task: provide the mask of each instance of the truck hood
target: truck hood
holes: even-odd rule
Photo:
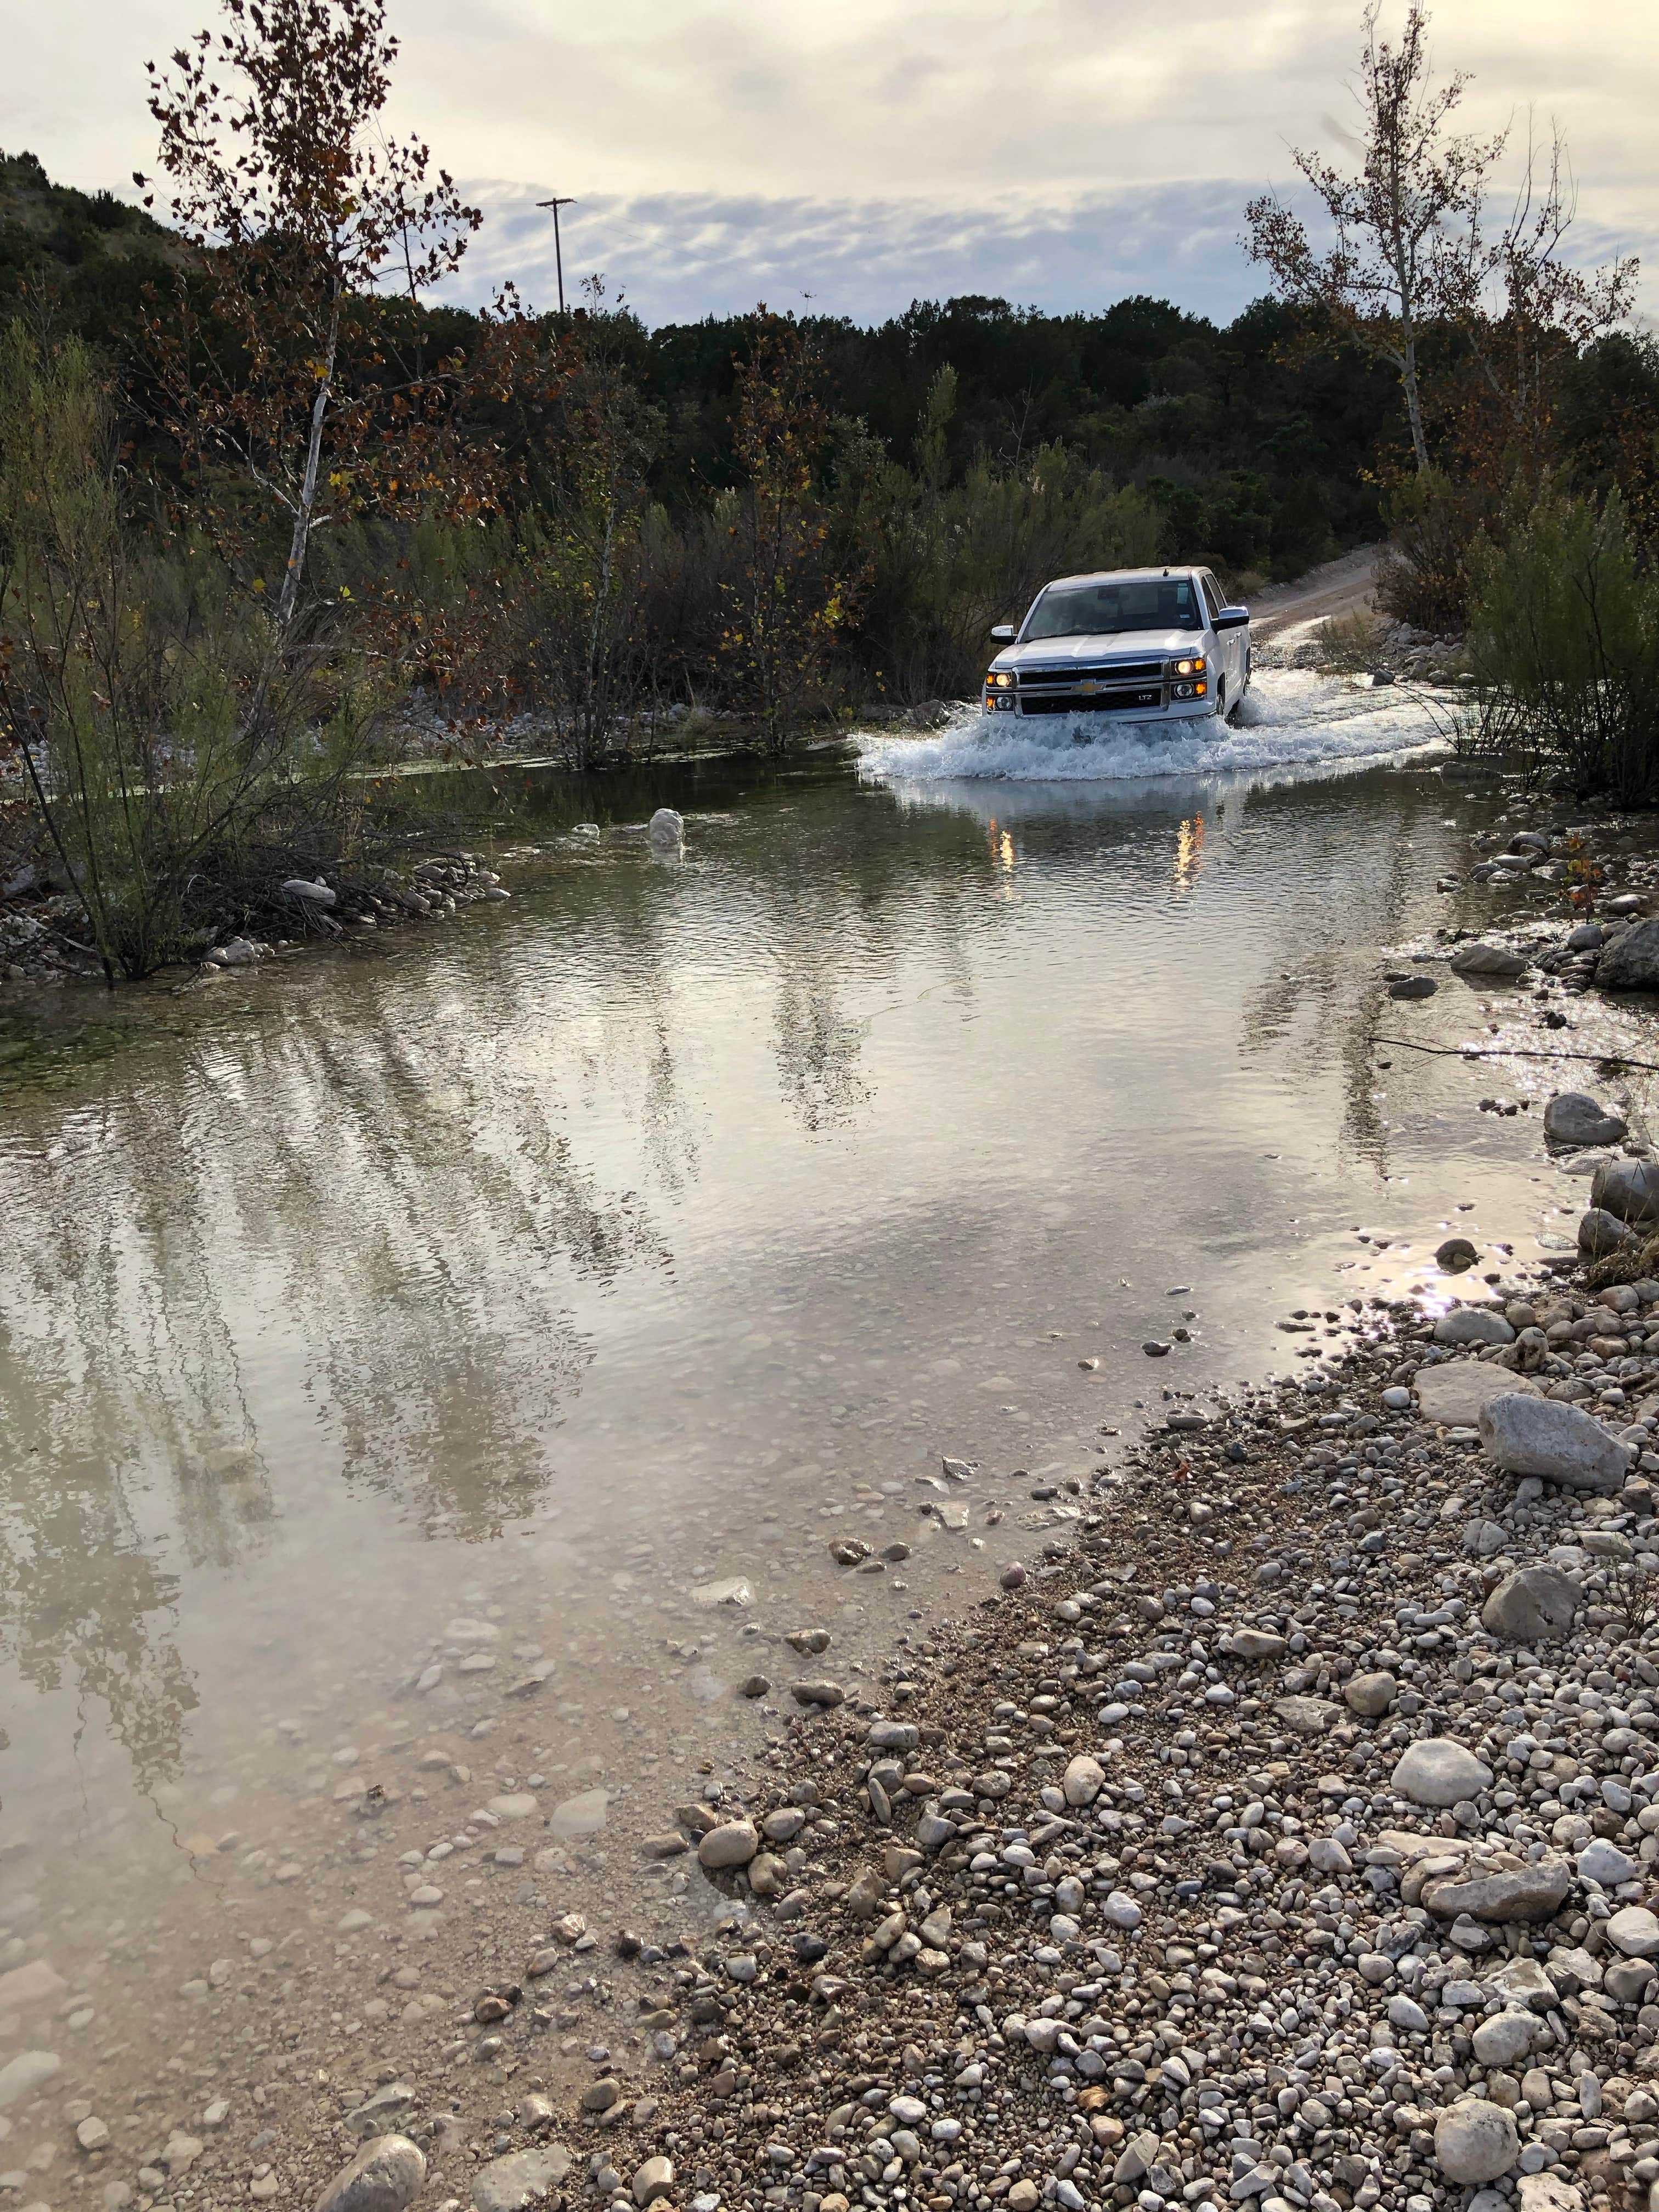
[[[1189,656],[1205,651],[1202,634],[1170,629],[1080,635],[1035,641],[1001,648],[991,665],[1000,668],[1085,666],[1111,660]]]

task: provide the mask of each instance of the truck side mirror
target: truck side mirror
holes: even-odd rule
[[[988,634],[993,641],[1004,643],[1014,641],[1017,633],[1016,625],[1003,623],[992,626]]]
[[[1231,629],[1249,625],[1250,619],[1249,611],[1247,607],[1234,605],[1223,607],[1214,618],[1214,627],[1218,631]]]

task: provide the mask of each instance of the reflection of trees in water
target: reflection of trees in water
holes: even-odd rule
[[[1320,856],[1306,853],[1297,864],[1299,877],[1323,881],[1323,896],[1317,914],[1299,917],[1295,939],[1284,952],[1295,964],[1285,971],[1274,965],[1245,998],[1240,1033],[1244,1047],[1268,1052],[1299,1036],[1310,1064],[1339,1063],[1343,1080],[1343,1140],[1381,1175],[1388,1173],[1390,1130],[1376,1088],[1376,1054],[1369,1039],[1377,1028],[1387,996],[1376,972],[1384,940],[1397,926],[1423,864],[1407,842],[1412,818],[1403,804],[1381,816],[1372,797],[1363,835],[1352,817],[1363,799],[1320,808],[1296,827],[1300,840],[1326,842],[1325,870],[1313,875]],[[1291,793],[1257,798],[1259,813],[1291,804]],[[1372,963],[1356,990],[1353,964],[1356,956]]]
[[[775,966],[775,1048],[787,1103],[807,1130],[843,1127],[872,1103],[859,1066],[867,1007],[909,967],[968,999],[989,868],[971,825],[898,820],[886,800],[871,801],[848,838],[845,791],[805,792],[792,830],[757,816],[704,878],[624,864],[564,883],[546,924],[307,963],[260,978],[249,1006],[185,1000],[194,1032],[160,1052],[115,1055],[85,1068],[73,1093],[14,1094],[1,1163],[9,1232],[0,1243],[0,1652],[41,1688],[61,1682],[108,1701],[113,1730],[148,1782],[173,1767],[194,1693],[174,1638],[175,1580],[160,1564],[166,1544],[197,1565],[228,1567],[338,1469],[459,1535],[485,1535],[530,1509],[550,1477],[551,1437],[590,1354],[574,1304],[669,1256],[644,1196],[606,1182],[604,1146],[566,1128],[587,1109],[632,1123],[653,1186],[672,1199],[698,1175],[700,1122],[675,1061],[680,1038],[696,1030],[697,961],[737,961],[744,977]]]
[[[781,963],[776,1008],[776,1056],[782,1091],[805,1131],[813,1135],[853,1127],[874,1095],[858,1069],[866,1025],[849,1018],[839,1004],[837,963],[832,954],[811,962],[797,953]]]
[[[92,1696],[106,1702],[115,1736],[127,1749],[141,1786],[149,1789],[177,1771],[185,1717],[197,1704],[191,1677],[176,1645],[173,1611],[177,1585],[143,1549],[119,1484],[105,1463],[46,1454],[36,1447],[7,1484],[0,1524],[0,1657],[15,1664],[21,1677],[43,1693],[72,1683],[81,1702]]]
[[[167,1061],[103,1062],[85,1079],[100,1094],[51,1126],[68,1155],[50,1163],[16,1115],[3,1174],[14,1233],[0,1247],[0,1650],[42,1689],[66,1681],[108,1702],[112,1729],[148,1782],[173,1766],[193,1695],[167,1620],[177,1584],[155,1562],[159,1545],[176,1540],[195,1564],[231,1565],[254,1532],[337,1456],[347,1475],[410,1498],[422,1516],[447,1512],[447,1534],[484,1533],[530,1507],[549,1474],[548,1441],[588,1355],[568,1304],[573,1279],[602,1286],[665,1249],[636,1194],[609,1192],[555,1124],[557,1083],[501,1049],[499,1040],[535,1027],[517,979],[461,977],[440,957],[416,978],[343,966],[306,976],[313,994],[257,1030],[217,1030]],[[454,1019],[434,1018],[433,1006],[460,981],[469,995]],[[280,1477],[275,1502],[260,1458]],[[301,1426],[314,1399],[314,1437]]]

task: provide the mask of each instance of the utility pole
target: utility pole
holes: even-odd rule
[[[559,210],[562,207],[576,204],[574,198],[556,197],[547,201],[537,204],[539,208],[551,208],[554,216],[554,222],[560,316],[565,313],[565,302],[562,281],[562,252],[559,222]]]

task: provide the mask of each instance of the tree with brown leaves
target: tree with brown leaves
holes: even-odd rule
[[[480,218],[418,138],[388,138],[380,125],[398,42],[386,31],[385,0],[222,0],[230,27],[216,35],[205,29],[149,74],[173,222],[196,250],[180,270],[174,302],[151,301],[147,330],[163,419],[224,543],[273,531],[288,543],[274,613],[279,639],[295,631],[313,532],[351,513],[471,512],[491,504],[500,456],[463,422],[463,404],[510,381],[501,361],[431,352],[431,315],[422,295],[457,269]],[[509,297],[485,328],[484,355],[522,353],[526,325]]]

